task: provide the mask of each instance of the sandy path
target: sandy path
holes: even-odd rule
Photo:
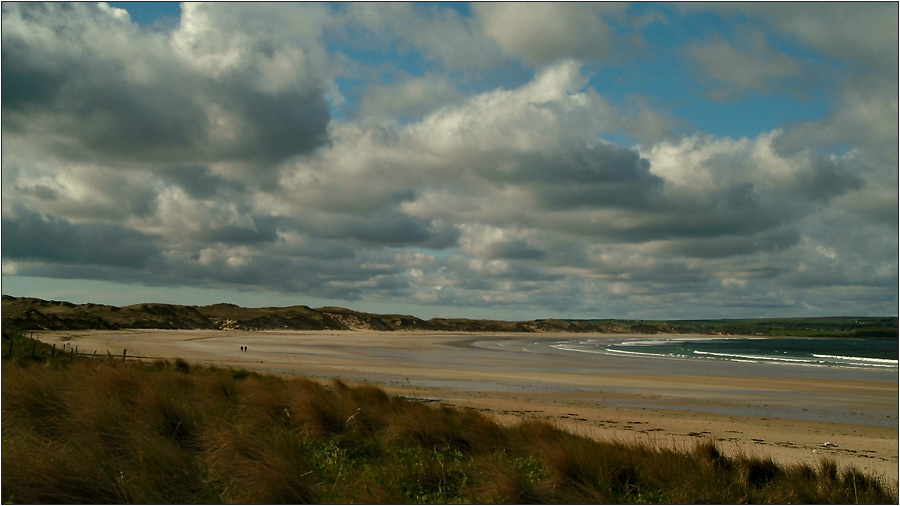
[[[313,378],[378,383],[389,392],[481,410],[508,424],[527,416],[549,420],[572,431],[592,437],[689,447],[703,438],[717,439],[724,452],[769,456],[782,463],[818,463],[823,456],[887,478],[896,485],[898,478],[898,383],[896,374],[810,370],[816,369],[653,359],[565,353],[549,348],[548,343],[583,337],[569,334],[453,334],[431,333],[152,331],[78,331],[35,333],[42,341],[78,348],[79,353],[120,356],[125,348],[129,357],[174,358],[282,374],[298,374]],[[593,339],[609,339],[617,336],[597,335]]]

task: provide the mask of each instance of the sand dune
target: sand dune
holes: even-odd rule
[[[135,330],[131,331],[70,331],[34,333],[43,341],[77,348],[80,353],[122,356],[145,358],[183,358],[190,361],[283,374],[297,374],[315,378],[377,383],[390,392],[488,412],[503,422],[514,422],[524,417],[543,418],[590,437],[648,441],[660,444],[689,446],[699,439],[715,438],[725,452],[770,456],[781,462],[818,462],[823,456],[898,481],[898,381],[889,373],[794,370],[788,367],[761,368],[750,364],[728,364],[565,353],[549,347],[546,343],[573,338],[571,334],[508,334],[340,332],[247,332]],[[604,334],[591,337],[610,340],[616,337]]]

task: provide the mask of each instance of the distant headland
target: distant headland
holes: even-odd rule
[[[879,337],[898,338],[898,317],[832,317],[689,320],[558,319],[551,318],[523,321],[453,318],[435,318],[424,320],[411,315],[366,313],[339,307],[310,308],[302,305],[279,307],[247,308],[225,303],[202,306],[149,303],[135,304],[122,307],[90,303],[83,304],[2,295],[2,332],[33,330],[120,329],[161,329],[278,330],[316,331],[329,330],[485,332],[561,332],[584,333],[743,335],[823,337]]]

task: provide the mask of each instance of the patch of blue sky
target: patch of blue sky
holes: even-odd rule
[[[819,120],[827,117],[828,107],[824,101],[813,100],[805,102],[797,101],[794,97],[781,95],[765,96],[758,94],[751,94],[738,101],[729,103],[708,99],[701,99],[675,106],[672,111],[680,117],[688,121],[701,132],[735,138],[745,137],[752,138],[762,133],[801,122]]]
[[[396,43],[388,47],[375,47],[351,43],[336,43],[329,46],[333,54],[340,52],[353,62],[358,64],[348,68],[335,78],[335,83],[346,102],[337,110],[333,110],[334,117],[339,119],[352,117],[361,98],[363,90],[373,85],[384,85],[399,84],[409,78],[423,77],[428,71],[430,66],[419,53]]]
[[[364,76],[366,84],[389,84],[399,82],[408,76],[415,77],[422,77],[430,70],[431,66],[422,56],[419,52],[415,51],[401,43],[393,43],[389,46],[380,48],[353,44],[337,45],[332,45],[331,49],[340,51],[354,61],[373,69],[375,73],[368,73]],[[376,79],[374,81],[368,78],[374,75]]]
[[[451,8],[455,10],[464,17],[470,17],[471,13],[470,2],[441,2],[440,5],[443,8]],[[431,2],[418,2],[421,3],[428,4]]]
[[[405,248],[395,250],[398,252],[408,252],[414,254],[420,254],[428,256],[433,256],[439,260],[446,260],[460,254],[456,247],[452,247],[441,249],[431,249],[416,247],[403,247]]]
[[[655,5],[669,16],[668,23],[665,24],[666,30],[660,32],[660,42],[667,41],[674,45],[679,45],[685,42],[702,40],[714,35],[718,35],[727,39],[733,39],[739,27],[745,26],[750,20],[742,13],[734,11],[726,13],[712,9],[706,10],[710,6],[701,4],[694,6],[677,3],[671,4],[665,3]],[[653,34],[651,30],[644,35],[653,40]]]
[[[337,77],[335,80],[335,86],[337,87],[342,99],[342,103],[336,103],[333,97],[327,96],[332,120],[341,121],[349,120],[353,118],[353,112],[360,97],[361,91],[363,88],[359,80],[342,77]]]
[[[827,90],[827,80],[816,84],[815,88],[804,90],[801,98],[776,94],[745,93],[732,101],[725,102],[706,97],[708,90],[699,88],[684,56],[671,50],[689,42],[701,42],[720,37],[725,40],[734,40],[737,26],[753,25],[745,16],[693,11],[669,4],[635,3],[628,7],[629,17],[648,16],[649,21],[641,32],[647,43],[645,51],[630,62],[585,67],[590,76],[590,85],[611,102],[622,105],[637,97],[653,97],[656,104],[669,109],[702,132],[733,137],[752,137],[787,123],[822,119],[828,114],[827,102],[822,99]],[[374,83],[389,85],[441,71],[438,65],[400,41],[381,47],[363,44],[361,40],[336,42],[329,47],[366,66],[375,66],[372,74],[339,76],[335,82],[346,103],[332,106],[332,117],[337,120],[351,119],[364,88]],[[478,93],[497,88],[512,89],[531,79],[534,73],[515,62],[508,62],[508,68],[471,72],[452,77],[460,91],[467,94]],[[178,2],[110,2],[111,6],[126,9],[135,23],[152,25],[163,20],[177,20],[182,12]],[[817,65],[836,65],[822,58],[814,56],[786,39],[770,37],[766,40],[777,50]],[[433,8],[454,10],[464,17],[471,16],[469,3],[447,2]],[[609,140],[631,143],[634,139],[621,131],[607,135]],[[619,23],[617,32],[626,33],[631,30]],[[662,15],[650,18],[655,11]]]
[[[647,100],[649,105],[668,110],[701,132],[736,138],[754,136],[788,124],[824,119],[830,113],[826,95],[831,91],[827,81],[814,83],[788,83],[781,88],[762,92],[755,90],[739,90],[726,100],[716,100],[711,93],[717,85],[728,86],[728,83],[699,83],[694,75],[697,69],[683,54],[669,49],[688,42],[684,36],[673,34],[664,28],[659,30],[647,30],[645,34],[651,43],[646,53],[625,64],[605,66],[585,69],[590,73],[590,86],[611,102],[628,109],[629,101],[638,99]],[[691,17],[718,22],[720,26],[707,29],[726,38],[731,36],[728,26],[722,23],[722,18],[705,14]],[[809,58],[808,53],[781,40],[772,43],[780,50],[789,51],[798,58]],[[607,136],[609,140],[630,141],[629,135],[618,133]],[[826,65],[830,63],[820,58],[816,63]],[[693,32],[695,38],[701,32]]]
[[[630,96],[637,95],[652,97],[663,103],[673,104],[684,99],[685,89],[692,85],[683,66],[677,60],[660,58],[652,61],[637,61],[633,63],[621,65],[596,67],[586,67],[585,71],[589,76],[589,85],[608,100],[618,104],[626,102]],[[648,79],[647,75],[654,76]]]
[[[108,2],[108,5],[118,8],[125,9],[129,14],[132,21],[142,25],[149,25],[158,24],[167,20],[175,22],[180,19],[181,13],[180,2]]]

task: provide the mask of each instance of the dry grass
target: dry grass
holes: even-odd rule
[[[781,466],[767,459],[725,457],[711,441],[686,451],[615,442],[598,442],[567,433],[546,423],[528,421],[506,428],[473,411],[452,409],[388,395],[374,386],[352,387],[337,381],[325,386],[306,379],[286,379],[239,371],[205,368],[183,362],[128,363],[106,359],[63,361],[5,360],[2,372],[2,501],[18,503],[653,503],[897,503],[897,495],[884,484],[853,469],[840,472],[833,461],[823,460],[819,468]]]

